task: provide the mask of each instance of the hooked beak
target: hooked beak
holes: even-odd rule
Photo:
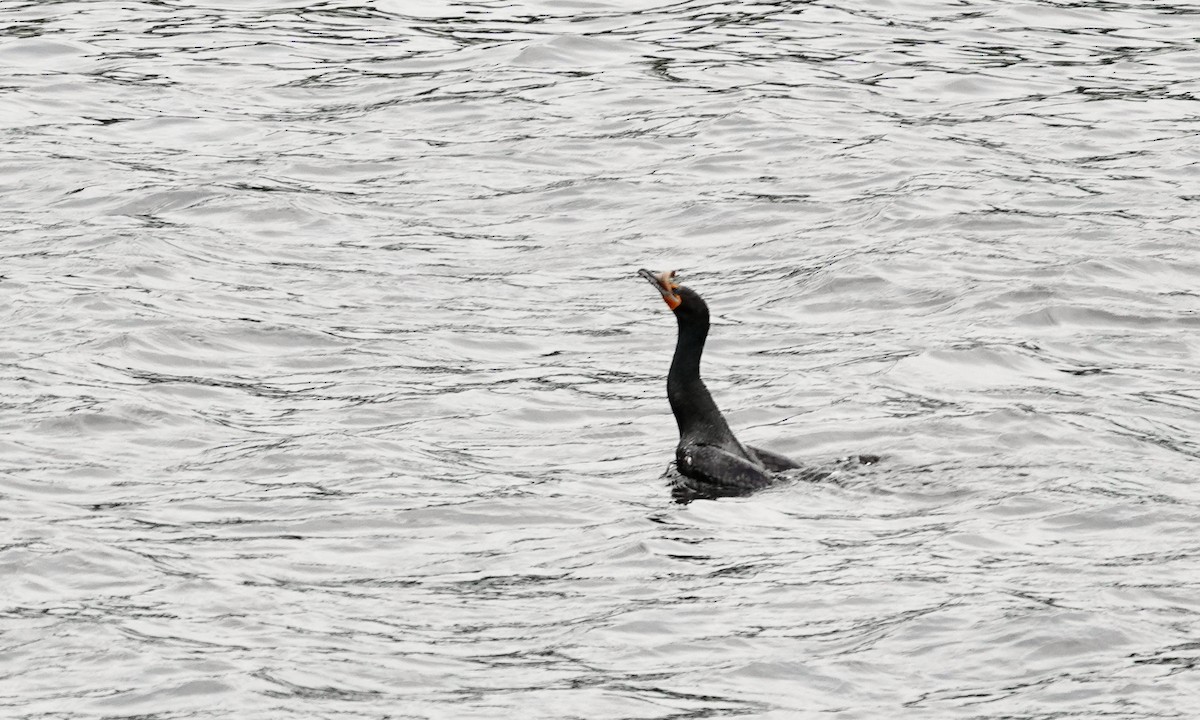
[[[680,286],[673,281],[677,271],[665,271],[657,274],[647,269],[639,269],[638,274],[650,281],[661,294],[668,307],[674,310],[683,302],[677,291]]]

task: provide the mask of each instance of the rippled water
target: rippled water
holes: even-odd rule
[[[1200,48],[1195,4],[1135,1],[1077,2],[424,2],[8,2],[0,4],[0,409],[0,709],[12,718],[697,718],[722,716],[870,718],[1190,718],[1200,697],[1200,252]],[[820,484],[793,483],[749,497],[673,505],[662,476],[677,440],[663,385],[676,328],[663,303],[635,270],[677,268],[715,312],[705,377],[742,439],[815,463],[856,451],[882,454],[882,464]]]

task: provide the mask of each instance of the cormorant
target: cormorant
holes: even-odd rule
[[[707,304],[696,292],[675,282],[675,271],[656,273],[642,268],[638,273],[652,283],[672,310],[678,322],[678,338],[667,381],[668,399],[678,425],[680,437],[676,452],[676,467],[685,480],[674,487],[674,497],[682,502],[698,497],[715,497],[747,494],[775,483],[778,472],[800,468],[799,464],[780,454],[742,444],[734,435],[700,377],[700,362],[710,324]],[[817,477],[826,476],[829,472],[818,472]]]

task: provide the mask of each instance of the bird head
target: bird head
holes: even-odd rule
[[[673,310],[678,309],[684,300],[679,293],[681,286],[674,282],[676,271],[672,270],[658,273],[645,269],[639,269],[638,274],[648,280],[658,289],[667,305]]]

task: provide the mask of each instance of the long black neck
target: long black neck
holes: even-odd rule
[[[737,442],[709,392],[700,377],[700,363],[709,327],[707,312],[701,313],[676,312],[679,329],[677,344],[668,376],[667,388],[669,401],[679,428],[681,441],[702,442],[722,446],[736,445]]]

